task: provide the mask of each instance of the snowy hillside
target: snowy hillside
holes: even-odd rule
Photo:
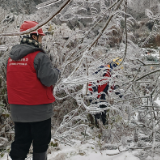
[[[53,103],[52,132],[52,141],[48,150],[48,160],[55,160],[156,160],[160,159],[160,105],[159,101],[160,97],[160,20],[159,12],[160,0],[57,0],[51,0],[47,1],[43,0],[26,0],[22,1],[18,0],[14,3],[10,0],[2,0],[0,6],[0,111],[0,152],[1,160],[9,159],[8,154],[11,142],[14,140],[14,124],[10,115],[10,106],[8,102],[6,84],[6,62],[9,56],[10,51],[13,46],[19,43],[23,36],[23,32],[19,32],[21,24],[26,20],[36,21],[40,24],[46,36],[43,37],[42,47],[51,61],[52,65],[60,70],[61,75],[58,81],[54,86],[53,94],[57,100]],[[104,113],[104,109],[107,122],[104,126],[101,120],[95,121],[95,115]],[[31,159],[33,150],[31,146],[28,159]],[[106,90],[101,90],[106,85]],[[29,36],[29,30],[25,35]],[[105,98],[99,98],[104,94]]]

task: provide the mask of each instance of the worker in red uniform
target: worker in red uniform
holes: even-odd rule
[[[98,93],[96,101],[90,100],[91,103],[98,104],[96,105],[100,108],[106,108],[103,112],[95,114],[94,115],[95,119],[95,123],[98,128],[98,119],[102,121],[103,125],[109,124],[108,123],[108,119],[106,117],[107,107],[108,103],[106,99],[108,94],[109,86],[109,79],[107,82],[107,78],[111,77],[111,73],[112,69],[118,66],[122,60],[123,59],[118,58],[114,59],[113,60],[110,64],[106,65],[103,65],[97,68],[99,69],[94,73],[97,74],[102,71],[104,79],[99,80],[95,83],[91,82],[89,83],[88,87],[90,94],[90,95],[96,92]],[[115,92],[116,95],[119,95],[120,99],[122,96],[119,92]],[[117,86],[111,86],[111,89],[117,89]],[[102,102],[106,103],[107,104],[98,105]]]
[[[59,70],[53,67],[51,62],[49,58],[45,52],[41,47],[42,39],[45,35],[43,32],[42,27],[26,36],[22,37],[20,44],[13,46],[9,55],[7,66],[7,83],[8,101],[10,105],[12,119],[15,125],[15,136],[14,141],[11,145],[10,157],[14,160],[24,160],[27,156],[31,143],[33,146],[33,160],[47,160],[47,153],[48,145],[51,139],[51,117],[53,113],[52,104],[55,100],[53,93],[53,85],[57,82],[59,75]],[[34,21],[24,21],[20,28],[20,33],[36,26],[38,23]]]

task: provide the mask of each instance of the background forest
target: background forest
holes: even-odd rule
[[[52,118],[52,141],[50,145],[50,152],[60,149],[59,145],[62,144],[72,146],[79,140],[83,145],[94,141],[93,145],[96,151],[111,150],[117,150],[117,154],[128,151],[133,151],[138,150],[135,155],[141,160],[146,159],[149,157],[155,158],[160,152],[160,106],[158,103],[160,91],[160,16],[160,0],[51,0],[47,1],[43,0],[0,0],[0,156],[2,157],[10,150],[10,144],[13,139],[14,133],[14,126],[10,116],[10,111],[7,99],[6,82],[6,62],[11,48],[20,41],[22,35],[27,34],[41,26],[47,35],[43,39],[43,47],[52,61],[53,65],[61,71],[61,77],[58,82],[54,87],[54,94],[56,98],[54,105],[54,115]],[[88,90],[88,84],[93,81],[96,86],[97,81],[103,78],[103,70],[98,74],[94,74],[98,66],[109,64],[117,57],[122,59],[120,65],[112,70],[112,76],[102,83],[109,82],[109,91],[105,102],[99,102],[100,105],[107,102],[107,109],[108,125],[103,126],[100,121],[98,129],[94,124],[94,114],[102,112],[104,110],[89,102],[90,96]],[[40,24],[35,28],[26,32],[19,33],[19,29],[24,20],[29,20],[36,21]],[[115,91],[110,88],[114,85],[119,86]],[[91,98],[96,99],[98,93],[94,93]],[[84,151],[79,151],[78,155],[85,155]],[[119,92],[124,96],[120,97],[114,93]],[[112,155],[111,151],[108,155]],[[30,152],[32,153],[32,147]]]

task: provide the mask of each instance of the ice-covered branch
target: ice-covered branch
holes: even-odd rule
[[[60,0],[49,0],[49,1],[41,3],[36,6],[37,9],[40,9],[51,5],[56,3],[56,2]]]
[[[46,24],[58,14],[73,0],[65,0],[56,11],[55,11],[44,21],[40,23],[34,27],[25,31],[21,32],[9,33],[1,33],[0,36],[18,36],[31,33],[32,32],[37,30],[41,27]]]
[[[159,72],[160,72],[160,69],[156,69],[158,70],[155,70],[151,72],[146,74],[135,80],[136,81],[138,81],[154,73]]]
[[[108,19],[106,23],[98,35],[93,41],[89,47],[88,50],[89,50],[96,44],[98,40],[102,35],[104,31],[105,31],[113,17],[114,17],[115,13],[112,13]],[[118,9],[122,3],[124,1],[122,0],[121,0],[115,9],[115,11],[118,10]]]
[[[128,39],[128,35],[127,31],[128,33],[127,28],[127,17],[126,13],[127,9],[127,0],[125,0],[125,49],[122,61],[120,63],[121,66],[124,61],[126,57],[127,51],[127,46]]]

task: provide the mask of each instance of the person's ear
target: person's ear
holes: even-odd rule
[[[36,35],[32,35],[32,38],[35,40],[37,40],[37,36]]]

